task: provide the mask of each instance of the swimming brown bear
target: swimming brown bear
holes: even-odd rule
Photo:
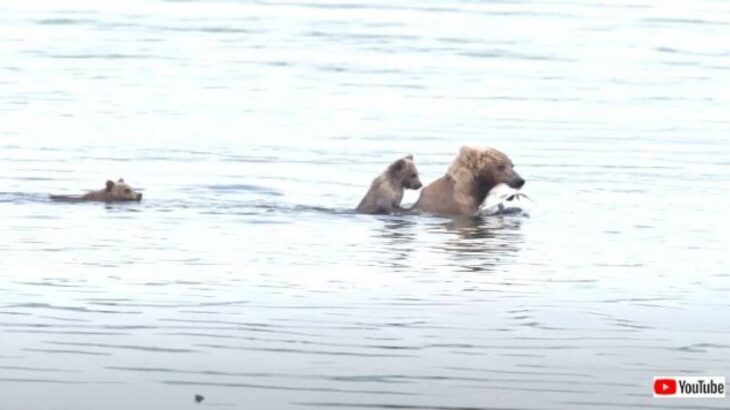
[[[400,206],[404,193],[404,189],[419,189],[422,185],[412,155],[409,155],[394,162],[380,175],[372,181],[369,190],[356,208],[357,212],[372,214],[386,214],[398,210],[403,210]]]
[[[526,183],[515,170],[512,161],[503,153],[494,148],[484,147],[470,147],[466,146],[461,148],[459,153],[444,176],[425,187],[421,192],[418,200],[411,209],[432,213],[446,215],[476,215],[490,190],[499,183],[504,183],[515,189],[519,189]]]
[[[51,195],[50,198],[54,200],[77,201],[99,201],[106,202],[129,201],[140,201],[142,198],[142,194],[134,191],[134,189],[120,178],[116,183],[110,180],[106,181],[106,187],[103,189],[92,191],[80,196],[62,195]]]

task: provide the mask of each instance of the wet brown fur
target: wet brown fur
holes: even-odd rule
[[[412,209],[431,213],[447,215],[474,215],[478,213],[481,206],[491,188],[500,183],[505,183],[514,188],[519,188],[524,184],[524,180],[514,171],[512,161],[503,153],[493,148],[485,147],[462,147],[459,153],[444,176],[431,183],[422,190],[418,200],[414,205]]]
[[[123,179],[120,178],[116,183],[110,180],[106,181],[106,188],[89,192],[81,196],[51,195],[50,198],[55,200],[78,201],[97,201],[106,202],[129,201],[140,201],[142,198],[142,194],[135,192],[131,186],[125,183]]]
[[[369,190],[356,208],[357,212],[372,214],[386,214],[399,210],[403,210],[400,206],[404,193],[404,189],[418,189],[422,186],[418,174],[412,155],[409,155],[394,162],[380,175],[372,181]]]

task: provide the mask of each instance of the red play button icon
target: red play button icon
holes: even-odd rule
[[[676,394],[677,390],[677,384],[676,379],[664,378],[654,380],[654,393],[657,395],[672,395]]]

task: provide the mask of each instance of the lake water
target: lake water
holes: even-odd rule
[[[730,376],[730,225],[730,5],[724,1],[335,1],[16,1],[0,3],[0,383],[1,409],[394,409],[399,410],[728,408],[727,400],[661,400],[650,397],[654,375]],[[454,219],[424,215],[367,216],[351,213],[372,179],[397,157],[413,153],[425,184],[441,176],[462,144],[494,145],[511,156],[534,202],[526,214]],[[144,201],[132,204],[54,203],[47,194],[76,194],[121,177],[144,193]],[[418,193],[409,190],[403,203],[414,203]]]

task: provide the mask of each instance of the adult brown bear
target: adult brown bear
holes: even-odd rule
[[[427,186],[421,192],[419,198],[411,209],[430,213],[448,215],[476,215],[490,190],[495,186],[504,182],[512,188],[519,189],[526,183],[514,169],[512,161],[503,153],[494,148],[486,147],[474,147],[464,146],[460,151],[445,175]]]

